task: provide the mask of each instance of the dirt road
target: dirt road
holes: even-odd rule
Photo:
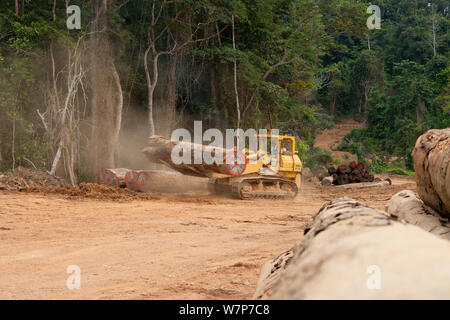
[[[253,294],[262,264],[300,241],[305,225],[327,200],[345,195],[351,196],[371,206],[382,209],[391,196],[402,189],[415,189],[415,182],[409,178],[395,177],[393,186],[348,192],[334,187],[328,188],[310,184],[303,186],[299,195],[294,201],[240,201],[225,197],[221,198],[202,193],[187,196],[159,195],[152,200],[116,201],[89,200],[80,198],[70,199],[63,195],[52,195],[0,192],[0,299],[176,299],[249,299]],[[67,290],[66,281],[69,276],[66,272],[69,265],[78,265],[81,270],[81,290]]]
[[[350,133],[354,129],[364,128],[365,124],[357,122],[352,119],[344,119],[337,123],[333,129],[328,129],[324,130],[316,137],[315,142],[315,146],[323,149],[328,151],[332,154],[333,158],[339,158],[347,162],[352,161],[358,161],[357,156],[350,153],[336,150],[344,139],[346,135]]]

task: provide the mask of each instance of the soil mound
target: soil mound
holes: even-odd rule
[[[138,193],[128,189],[111,187],[92,183],[82,183],[78,186],[74,187],[45,187],[29,189],[25,191],[47,194],[63,195],[70,199],[85,199],[108,200],[122,201],[141,200],[156,200],[159,199],[147,193]]]

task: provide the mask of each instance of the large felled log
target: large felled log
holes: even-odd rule
[[[103,171],[103,172],[99,174],[99,184],[102,184],[114,187],[126,187],[125,178],[126,174],[131,170],[123,168],[118,168],[116,169],[107,169]]]
[[[431,208],[425,205],[422,200],[418,199],[412,191],[408,190],[404,190],[393,196],[386,207],[386,212],[391,215],[410,224],[415,225],[433,234],[450,241],[450,223],[448,220],[441,217]]]
[[[185,142],[167,140],[163,137],[157,136],[153,136],[149,138],[148,146],[142,151],[152,163],[161,163],[183,174],[198,177],[209,177],[210,173],[213,172],[225,174],[229,174],[226,163],[230,155],[234,155],[234,151],[208,146]],[[206,151],[212,156],[222,154],[221,164],[216,164],[216,163],[209,165],[204,161],[200,164],[195,164],[195,152],[202,153]],[[175,152],[182,158],[184,154],[183,148],[190,151],[190,164],[175,164],[172,160],[172,152],[176,146]]]
[[[366,188],[379,187],[388,186],[392,184],[392,181],[389,179],[387,179],[383,181],[373,182],[368,182],[351,184],[341,185],[337,186],[337,188],[346,189],[361,189]]]
[[[125,176],[124,181],[125,183],[127,188],[133,191],[139,191],[139,187],[138,183],[139,173],[138,171],[128,171]]]
[[[174,171],[156,170],[151,170],[147,171],[140,171],[138,179],[138,187],[140,192],[153,192],[176,193],[187,193],[190,191],[207,191],[207,187],[208,179],[204,178],[186,176]]]
[[[450,128],[440,130],[430,130],[418,139],[412,154],[414,162],[415,174],[419,196],[424,202],[442,215],[450,217]]]
[[[263,268],[254,298],[261,299],[450,299],[450,242],[439,238],[417,227],[397,221],[382,211],[373,209],[349,198],[342,198],[327,203],[319,212],[299,245],[266,264]]]

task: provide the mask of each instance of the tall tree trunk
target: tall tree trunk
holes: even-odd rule
[[[432,21],[432,41],[433,53],[433,57],[436,57],[437,53],[437,31],[438,25],[437,20],[438,14],[437,16],[436,10],[433,4],[431,4],[432,9],[432,13],[431,17]]]
[[[52,79],[54,102],[57,105],[53,107],[58,111],[61,106],[59,94],[57,86],[56,73],[56,68],[54,50],[54,39],[55,38],[51,37],[50,42],[50,53],[52,73]],[[58,149],[53,162],[50,170],[50,174],[55,175],[58,168],[59,163],[61,155],[61,149],[64,147],[63,142],[65,136],[61,135]],[[53,6],[52,11],[53,21],[57,20],[56,19],[56,0],[53,0]]]
[[[241,123],[241,112],[240,107],[238,90],[237,79],[237,61],[238,60],[234,59],[234,87],[236,103],[237,121],[237,126],[235,127],[239,128]],[[233,49],[236,50],[235,33],[235,17],[236,16],[232,15],[232,35]]]
[[[336,113],[336,106],[337,94],[337,90],[332,90],[332,100],[331,105],[330,112],[334,117]]]
[[[422,120],[422,114],[426,112],[426,107],[422,100],[420,95],[418,95],[417,98],[416,116],[416,118],[417,123],[420,123]]]
[[[220,118],[219,99],[219,93],[217,89],[218,88],[217,79],[217,68],[216,64],[214,60],[214,56],[212,54],[212,61],[210,67],[210,86],[211,102],[213,106],[214,113],[213,118],[210,125],[212,125],[217,128],[219,125],[223,125],[217,120]]]
[[[179,56],[180,54],[176,53],[169,57],[169,64],[167,72],[167,80],[165,90],[164,99],[166,103],[166,108],[163,109],[166,115],[166,124],[163,133],[165,137],[170,138],[171,132],[175,129],[176,123],[176,116],[177,92],[177,75],[176,75]]]
[[[19,0],[15,0],[15,14],[18,15],[19,15]]]
[[[153,115],[153,101],[155,89],[159,78],[158,65],[159,56],[158,54],[153,57],[153,66],[152,75],[150,75],[151,71],[148,65],[148,57],[150,50],[155,51],[154,46],[150,45],[146,50],[144,54],[144,67],[146,76],[148,96],[147,108],[148,112],[149,137],[155,135],[155,127]]]
[[[115,67],[114,60],[114,53],[108,31],[109,27],[108,14],[113,5],[114,0],[93,0],[91,6],[92,11],[91,44],[91,84],[92,88],[91,99],[92,115],[91,150],[91,176],[96,175],[101,169],[116,166],[115,159],[117,152],[123,100],[120,80]]]

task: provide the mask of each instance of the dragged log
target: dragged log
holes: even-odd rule
[[[431,207],[443,216],[450,217],[450,128],[440,130],[431,130],[419,137],[412,153],[414,164],[417,186],[419,197],[423,200],[425,204]]]
[[[139,191],[139,187],[138,183],[139,173],[138,171],[128,171],[125,176],[124,182],[125,182],[127,188],[133,191]]]
[[[301,243],[265,265],[262,270],[254,298],[259,299],[441,299],[450,299],[450,242],[439,238],[417,227],[397,221],[382,211],[373,209],[350,198],[341,198],[325,204],[316,216],[311,226],[307,228]]]
[[[101,173],[99,175],[99,184],[115,187],[119,188],[119,187],[123,188],[126,187],[125,179],[126,173],[132,170],[123,168],[118,168],[116,169],[106,169]]]
[[[174,171],[164,170],[149,170],[139,172],[138,182],[138,189],[142,192],[152,192],[175,193],[186,193],[198,191],[207,191],[207,187],[208,179],[188,176],[186,176]]]
[[[138,173],[137,186],[138,184],[138,190],[141,192],[147,193],[152,191],[152,187],[151,182],[152,184],[151,177],[151,172],[149,171],[142,171]]]
[[[230,161],[229,157],[235,155],[234,151],[216,147],[208,146],[185,142],[169,140],[159,136],[153,136],[149,138],[148,147],[142,150],[142,151],[151,162],[164,164],[168,167],[185,175],[197,177],[209,177],[211,172],[229,175],[229,172],[227,168],[227,160]],[[196,164],[195,158],[195,154],[203,154],[203,152],[207,152],[212,157],[220,158],[219,164],[214,163],[210,165],[203,161],[199,164]],[[172,152],[181,159],[185,157],[185,161],[180,164],[174,163],[172,160]]]
[[[422,200],[418,199],[412,191],[408,190],[404,190],[393,196],[386,207],[386,212],[397,219],[406,221],[407,223],[418,226],[428,232],[450,241],[450,224],[449,219],[443,218],[431,208],[424,204]]]

